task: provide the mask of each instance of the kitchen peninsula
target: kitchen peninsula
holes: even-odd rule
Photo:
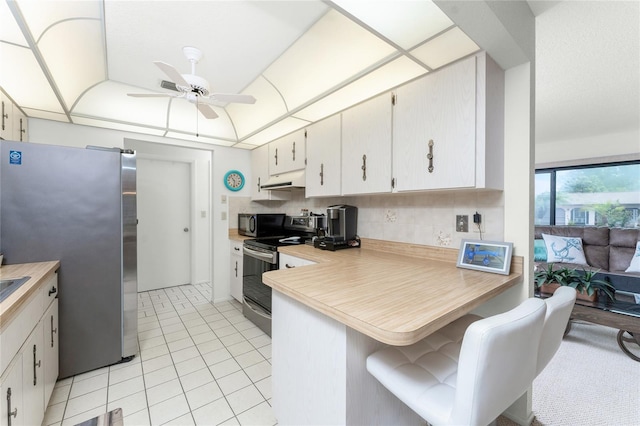
[[[510,276],[500,275],[456,268],[457,250],[363,239],[363,248],[330,252],[303,245],[278,248],[282,253],[317,262],[313,265],[265,273],[262,280],[273,289],[272,347],[273,407],[279,424],[425,424],[420,418],[392,395],[366,372],[365,362],[368,355],[386,345],[408,345],[416,342],[518,283],[522,276],[522,257],[513,257]]]

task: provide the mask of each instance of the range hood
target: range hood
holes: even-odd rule
[[[290,189],[305,188],[305,171],[303,170],[294,171],[270,176],[265,184],[261,185],[261,189],[270,190],[285,190]]]

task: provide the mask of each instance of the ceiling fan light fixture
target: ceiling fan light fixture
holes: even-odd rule
[[[181,91],[188,92],[193,92],[198,94],[202,96],[208,96],[210,92],[209,84],[208,81],[203,78],[193,74],[181,74],[185,81],[189,83],[190,87],[185,87],[180,85],[176,85]]]

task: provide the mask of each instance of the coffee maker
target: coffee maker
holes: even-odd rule
[[[346,205],[334,205],[327,208],[327,228],[325,237],[317,240],[314,246],[318,248],[329,250],[358,247],[360,246],[360,241],[357,235],[357,207]]]

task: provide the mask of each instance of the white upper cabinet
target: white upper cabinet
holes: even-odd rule
[[[303,169],[305,168],[305,130],[302,129],[274,141],[268,144],[269,158],[269,175],[278,175],[286,172]]]
[[[0,139],[19,141],[28,141],[28,119],[11,101],[4,93],[0,91]]]
[[[439,189],[474,188],[487,188],[502,189],[502,161],[503,139],[501,127],[503,112],[503,72],[483,53],[456,63],[399,88],[393,114],[393,170],[396,191],[409,191]]]
[[[13,139],[17,141],[28,141],[28,126],[27,117],[23,114],[22,114],[18,108],[14,107],[13,110]]]
[[[289,192],[281,191],[273,191],[262,189],[261,186],[265,184],[269,178],[269,149],[268,145],[263,145],[251,151],[251,159],[252,181],[248,183],[251,185],[251,200],[285,200],[290,199],[291,195]]]
[[[306,180],[306,197],[340,196],[341,192],[341,115],[337,114],[314,124],[307,128],[307,163],[305,176]]]
[[[392,121],[392,99],[391,94],[387,93],[360,104],[343,112],[342,117],[342,193],[346,195],[391,192],[391,181]]]

